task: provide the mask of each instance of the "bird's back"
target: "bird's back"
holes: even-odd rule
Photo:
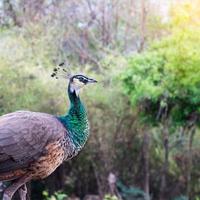
[[[13,179],[12,177],[20,176],[28,169],[35,169],[39,167],[39,165],[45,165],[45,158],[47,165],[53,163],[51,164],[56,166],[49,167],[50,172],[47,170],[46,174],[52,172],[57,165],[61,164],[64,154],[65,153],[62,148],[62,141],[64,141],[67,134],[66,130],[64,127],[55,116],[43,113],[24,111],[20,111],[12,113],[0,117],[0,180],[9,179]]]

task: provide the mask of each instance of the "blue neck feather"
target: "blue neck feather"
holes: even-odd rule
[[[63,116],[58,117],[58,118],[65,127],[67,130],[69,134],[69,136],[74,144],[78,149],[82,148],[86,141],[89,135],[89,128],[88,124],[87,113],[84,106],[81,101],[79,96],[76,95],[75,91],[72,92],[70,89],[70,85],[69,83],[68,90],[68,94],[70,102],[70,108],[67,114]]]

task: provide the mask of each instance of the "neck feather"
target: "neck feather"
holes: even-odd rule
[[[87,115],[85,108],[81,101],[79,96],[73,91],[70,90],[70,85],[69,83],[68,90],[68,94],[70,102],[70,108],[67,114],[67,115],[59,117],[60,120],[64,126],[65,126],[69,133],[69,136],[74,144],[77,148],[82,148],[82,147],[85,143],[88,137],[89,133],[89,129]]]

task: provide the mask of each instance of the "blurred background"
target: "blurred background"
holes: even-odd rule
[[[0,0],[0,115],[22,109],[44,112],[59,115],[65,114],[69,105],[66,90],[68,81],[60,79],[56,80],[50,77],[53,69],[59,63],[67,60],[73,73],[82,73],[98,80],[98,84],[84,89],[81,96],[88,110],[91,129],[91,135],[85,147],[77,157],[59,167],[51,176],[44,180],[32,182],[29,186],[29,199],[36,200],[171,200],[200,200],[200,80],[200,1],[169,0],[26,0]]]

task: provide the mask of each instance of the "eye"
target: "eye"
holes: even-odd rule
[[[85,84],[87,83],[87,79],[83,77],[81,77],[80,76],[79,81]]]
[[[78,79],[82,82],[84,82],[84,78],[81,77]]]

